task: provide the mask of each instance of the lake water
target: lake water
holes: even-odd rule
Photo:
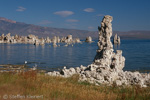
[[[72,67],[76,67],[82,65],[86,66],[89,64],[91,64],[96,54],[97,44],[97,42],[94,42],[90,44],[88,43],[83,42],[83,44],[74,44],[73,48],[71,45],[67,47],[63,46],[66,44],[59,44],[62,46],[56,48],[52,47],[52,44],[47,44],[44,46],[35,46],[31,44],[0,44],[0,64],[24,64],[25,61],[29,62],[26,64],[31,67],[37,64],[38,68],[41,69],[48,70],[48,71],[52,69],[62,68],[63,66]],[[115,50],[118,49],[124,50],[123,51],[123,56],[125,56],[126,60],[125,66],[124,70],[150,70],[150,40],[122,40],[120,46],[114,46]]]

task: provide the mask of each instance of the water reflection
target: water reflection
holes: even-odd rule
[[[80,44],[74,44],[73,48],[72,46],[64,47],[62,43],[60,47],[53,48],[55,47],[50,47],[48,43],[44,46],[35,46],[31,44],[0,44],[0,64],[9,64],[7,63],[14,64],[24,64],[24,61],[29,61],[28,66],[34,66],[36,63],[38,66],[38,68],[44,69],[55,68],[59,68],[65,66],[72,67],[76,67],[82,65],[86,66],[89,64],[91,64],[96,54],[97,46],[97,42],[94,42],[90,44],[86,43]],[[142,41],[136,40],[135,41],[131,40],[122,40],[122,41],[121,45],[114,45],[114,50],[122,50],[123,52],[123,57],[124,55],[126,59],[125,70],[128,69],[150,69],[150,56],[149,58],[150,52],[149,54],[150,48],[150,40],[144,41],[143,39]]]
[[[120,44],[114,44],[114,50],[116,53],[116,50],[120,50]]]

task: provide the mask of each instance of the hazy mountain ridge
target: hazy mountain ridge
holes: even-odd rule
[[[131,38],[144,39],[150,39],[150,31],[140,30],[135,30],[131,31],[123,32],[118,32],[121,37],[124,38]],[[117,32],[116,31],[116,33],[117,33]]]
[[[21,23],[23,22],[18,22],[1,17],[0,18],[0,35],[4,33],[4,34],[11,33],[11,35],[15,35],[16,34],[25,36],[29,34],[39,35],[37,36],[42,37],[50,36],[49,37],[59,36],[61,37],[66,36],[70,34],[74,36],[72,37],[78,37],[82,39],[84,39],[88,36],[93,36],[91,37],[97,39],[98,37],[98,32],[96,31],[79,30],[75,29],[66,29],[60,28],[44,27],[40,26],[31,24]],[[135,38],[150,39],[150,31],[135,31],[137,30],[133,31],[123,32],[117,31],[113,31],[113,35],[117,33],[121,38]]]

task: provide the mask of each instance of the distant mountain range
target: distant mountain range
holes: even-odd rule
[[[74,36],[73,37],[77,38],[77,37],[81,39],[85,39],[87,36],[91,36],[92,38],[97,39],[98,37],[98,32],[96,31],[79,30],[75,29],[66,29],[60,28],[44,27],[40,26],[31,24],[21,23],[23,22],[18,22],[1,17],[0,18],[0,35],[4,33],[4,34],[11,33],[11,35],[13,35],[17,34],[21,36],[23,35],[24,36],[28,36],[26,35],[32,34],[36,35],[40,37],[44,37],[48,36],[50,37],[59,36],[61,37],[66,36],[70,34]],[[133,31],[124,32],[118,31],[113,31],[114,34],[113,35],[117,33],[121,38],[131,38],[146,39],[150,39],[150,31],[135,31],[137,30]]]

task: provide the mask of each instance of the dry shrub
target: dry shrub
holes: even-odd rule
[[[145,88],[141,88],[137,86],[129,87],[121,87],[113,86],[113,87],[102,85],[103,86],[98,86],[91,84],[87,82],[78,82],[79,75],[73,75],[72,77],[68,78],[57,77],[42,75],[44,74],[40,74],[35,71],[27,71],[29,72],[24,72],[16,74],[8,73],[1,73],[0,76],[0,95],[6,94],[10,94],[33,95],[43,95],[44,98],[42,99],[47,100],[117,100],[115,99],[120,100],[148,100],[150,97],[150,89],[149,87]]]

